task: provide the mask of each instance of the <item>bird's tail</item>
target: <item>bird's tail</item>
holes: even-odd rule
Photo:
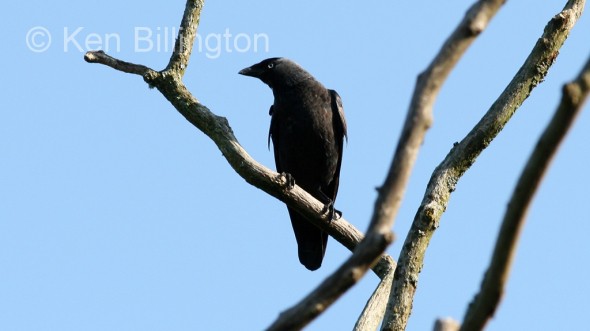
[[[327,243],[328,235],[310,222],[304,217],[291,208],[288,208],[298,247],[298,256],[301,263],[308,269],[312,271],[320,268],[324,256]]]

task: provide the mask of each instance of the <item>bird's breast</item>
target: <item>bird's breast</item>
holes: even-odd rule
[[[273,127],[270,132],[274,143],[278,148],[274,151],[279,154],[277,160],[283,170],[291,173],[300,184],[307,181],[324,185],[331,181],[336,170],[336,163],[339,157],[338,145],[335,135],[331,107],[330,103],[319,95],[310,93],[290,100],[276,100],[273,109]]]

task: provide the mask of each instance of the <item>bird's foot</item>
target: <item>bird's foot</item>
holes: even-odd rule
[[[340,219],[342,216],[342,212],[334,208],[334,205],[332,200],[331,200],[326,204],[325,204],[323,210],[322,208],[322,213],[328,213],[328,217],[329,221],[336,220]]]
[[[334,200],[333,200],[324,194],[321,190],[322,189],[318,189],[316,193],[316,198],[325,204],[322,210],[322,213],[328,213],[328,217],[329,221],[336,220],[342,217],[342,212],[339,211],[334,208]]]
[[[290,174],[286,172],[283,172],[279,175],[284,178],[286,183],[285,186],[287,190],[289,190],[293,189],[295,185],[295,181],[294,177]]]

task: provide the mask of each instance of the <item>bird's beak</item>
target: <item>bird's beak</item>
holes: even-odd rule
[[[242,75],[254,77],[258,77],[258,72],[252,67],[248,67],[239,71],[238,73]]]
[[[239,71],[238,74],[244,75],[248,75],[252,70],[250,67],[246,67],[248,68],[245,68]]]

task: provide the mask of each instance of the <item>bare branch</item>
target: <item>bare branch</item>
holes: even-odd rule
[[[384,278],[380,282],[368,301],[354,327],[353,331],[372,331],[377,330],[383,319],[385,313],[385,309],[388,301],[393,278],[394,271],[392,269],[389,274]]]
[[[176,72],[182,77],[187,67],[193,47],[195,38],[197,33],[197,29],[199,24],[201,11],[204,5],[204,0],[188,0],[185,9],[180,26],[178,35],[175,42],[175,47],[166,70]]]
[[[520,233],[525,221],[528,208],[552,159],[555,155],[560,144],[573,123],[576,116],[581,112],[583,104],[590,91],[590,58],[577,78],[564,86],[561,102],[552,119],[540,138],[519,179],[507,208],[495,247],[490,265],[486,273],[479,292],[474,298],[467,311],[461,330],[482,330],[486,324],[493,316],[503,294],[516,249]]]
[[[446,208],[449,198],[461,176],[466,172],[480,154],[504,127],[516,110],[529,95],[533,88],[541,82],[555,59],[568,34],[580,15],[585,1],[581,0],[570,0],[563,11],[557,15],[548,23],[542,36],[537,42],[528,58],[510,83],[480,121],[460,143],[456,143],[445,159],[435,170],[427,187],[422,203],[418,210],[409,233],[403,246],[395,273],[388,312],[382,330],[395,330],[400,331],[405,329],[411,310],[420,270],[421,270],[426,249],[434,232],[439,225],[439,220]]]
[[[108,55],[104,51],[100,50],[98,51],[90,51],[85,54],[84,58],[86,62],[103,64],[122,72],[140,75],[142,76],[149,72],[155,71],[143,65],[139,65],[119,60]]]
[[[447,77],[467,48],[486,27],[491,18],[505,0],[489,0],[478,2],[471,7],[466,14],[465,18],[446,41],[439,52],[424,72],[419,75],[399,141],[388,173],[384,183],[381,187],[374,208],[374,213],[371,220],[371,224],[375,224],[383,220],[387,220],[382,225],[388,229],[392,227],[394,218],[400,206],[410,174],[425,136],[426,132],[431,125],[433,116],[432,109],[439,91]]]
[[[371,224],[381,224],[388,229],[392,227],[393,221],[401,203],[407,182],[426,132],[432,123],[433,106],[441,87],[451,71],[469,46],[484,29],[502,4],[502,0],[479,1],[470,8],[463,20],[445,42],[438,53],[425,71],[419,75],[416,84],[399,142],[387,176],[376,201]],[[390,321],[393,315],[390,310],[385,317],[386,322]],[[382,327],[387,327],[385,322]],[[383,228],[381,232],[387,230]]]

